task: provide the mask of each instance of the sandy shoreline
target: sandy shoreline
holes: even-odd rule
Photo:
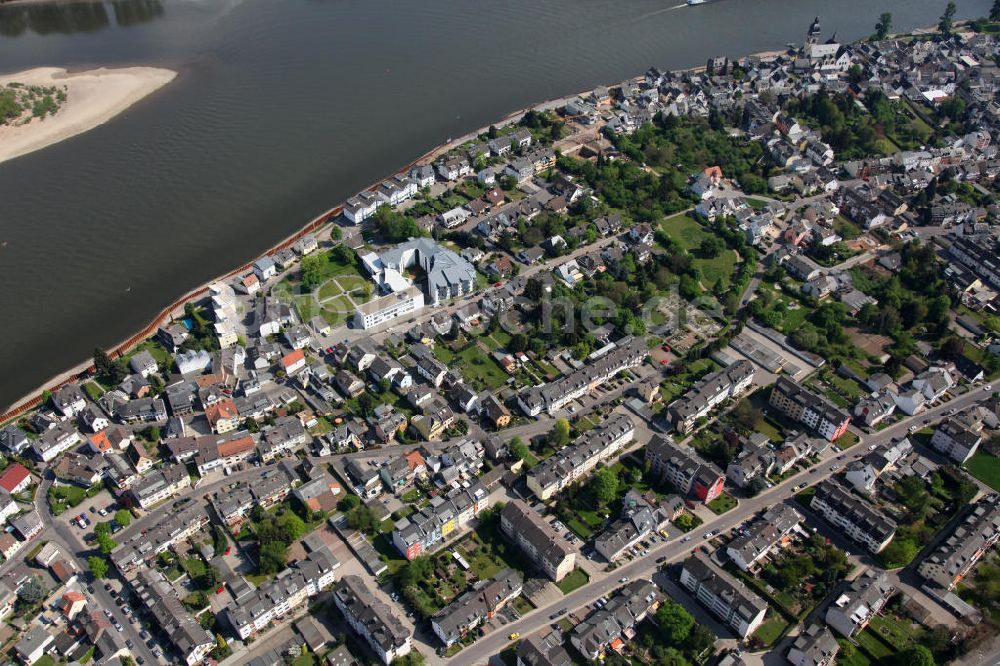
[[[115,69],[104,68],[69,74],[65,68],[45,67],[0,76],[0,84],[16,82],[32,85],[66,87],[67,100],[54,115],[16,127],[6,125],[0,126],[0,163],[41,149],[92,129],[114,118],[145,97],[173,80],[177,73],[171,70],[149,67],[134,67]]]

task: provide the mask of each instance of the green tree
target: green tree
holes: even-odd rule
[[[619,480],[617,475],[609,468],[603,468],[594,474],[590,483],[594,497],[604,507],[616,498],[619,490]]]
[[[935,666],[936,662],[933,655],[929,649],[922,645],[914,645],[902,651],[895,656],[894,663],[900,666]]]
[[[259,554],[259,572],[262,574],[273,574],[283,570],[287,564],[287,545],[278,541],[270,541],[261,544]]]
[[[426,662],[426,659],[423,654],[412,650],[411,652],[403,656],[395,658],[391,663],[391,666],[425,666]]]
[[[665,600],[656,613],[656,620],[668,644],[679,645],[688,638],[695,624],[695,619],[683,606],[670,600]]]
[[[120,509],[115,512],[114,516],[114,520],[120,527],[124,528],[129,526],[131,522],[132,518],[132,514],[128,510],[124,509]]]
[[[45,597],[46,593],[45,589],[40,580],[37,576],[31,576],[17,591],[18,602],[24,607],[29,607],[42,601]]]
[[[883,12],[879,18],[875,25],[875,38],[878,40],[885,40],[891,30],[892,16],[891,12]]]
[[[98,547],[101,553],[106,555],[111,553],[117,545],[113,538],[108,535],[99,535],[97,538]]]
[[[376,517],[370,508],[361,504],[346,514],[346,519],[349,526],[354,529],[364,532],[368,532],[372,531],[376,523]]]
[[[715,236],[704,238],[699,247],[699,252],[704,258],[711,259],[719,256],[725,248],[724,242],[719,238]]]
[[[361,504],[360,498],[353,494],[349,494],[339,501],[337,507],[341,512],[346,513],[350,511]]]
[[[523,461],[528,459],[531,455],[530,448],[518,437],[514,437],[510,443],[510,449],[512,454],[518,459]]]
[[[104,558],[96,556],[90,556],[88,559],[88,568],[95,579],[102,579],[107,575],[108,567],[107,560]]]
[[[989,13],[989,19],[994,22],[1000,21],[1000,0],[994,0],[994,1]]]
[[[570,425],[568,420],[564,418],[559,418],[555,423],[552,430],[549,435],[548,442],[554,448],[559,449],[570,443]]]
[[[949,1],[946,6],[945,10],[939,20],[938,27],[939,31],[946,36],[950,36],[952,34],[954,23],[954,17],[956,13],[956,6],[953,1]]]
[[[684,648],[690,653],[694,655],[699,655],[713,646],[717,637],[704,625],[695,623],[684,642]]]

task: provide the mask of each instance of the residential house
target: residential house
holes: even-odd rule
[[[512,500],[506,504],[501,513],[500,524],[503,533],[515,543],[523,554],[537,566],[546,576],[557,582],[561,580],[574,569],[576,552],[563,537],[558,534],[552,526],[520,500]]]

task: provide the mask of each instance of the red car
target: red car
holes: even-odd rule
[[[661,366],[662,365],[668,365],[669,363],[669,361],[665,359],[664,359],[660,361]]]
[[[224,590],[224,586],[220,586],[215,590],[217,594],[221,594]]]
[[[665,344],[661,346],[661,350],[665,352],[670,352],[671,350],[669,345]]]
[[[231,547],[227,547],[224,552],[224,555],[230,555],[231,553]]]

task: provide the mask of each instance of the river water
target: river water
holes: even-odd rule
[[[846,41],[870,33],[880,11],[892,11],[894,30],[933,24],[946,3],[941,0],[720,0],[691,8],[669,0],[109,0],[105,2],[0,5],[0,72],[45,65],[83,68],[148,64],[178,69],[179,78],[110,123],[62,143],[0,165],[0,337],[0,410],[50,377],[88,358],[96,346],[111,346],[142,327],[159,310],[190,289],[249,260],[326,209],[439,144],[530,104],[640,74],[650,65],[671,68],[695,66],[716,55],[736,56],[800,42],[811,20],[819,14],[825,33]],[[958,0],[959,18],[987,14],[991,0]]]

